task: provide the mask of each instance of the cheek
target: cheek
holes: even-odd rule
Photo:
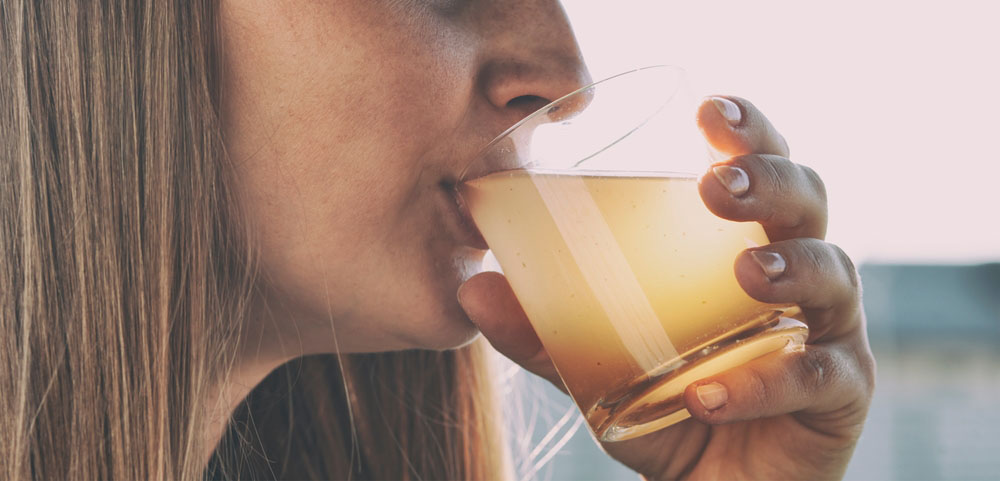
[[[237,162],[244,199],[259,241],[265,273],[284,299],[324,326],[329,315],[384,320],[383,329],[424,330],[436,319],[461,315],[454,311],[455,274],[440,266],[445,253],[428,186],[436,186],[433,152],[461,120],[470,95],[471,62],[446,39],[418,36],[427,34],[397,30],[392,36],[331,20],[336,26],[311,33],[299,23],[294,38],[285,38],[286,30],[244,39],[229,48],[230,83],[224,107],[230,153]],[[411,324],[397,321],[401,316],[415,319]]]

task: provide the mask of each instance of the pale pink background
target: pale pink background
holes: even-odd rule
[[[845,248],[857,261],[972,262],[1000,260],[1000,200],[1000,95],[1000,1],[773,1],[565,0],[565,5],[596,79],[636,66],[665,63],[683,66],[699,94],[722,93],[747,97],[763,110],[789,140],[793,160],[810,165],[822,175],[829,189],[831,217],[829,239]]]

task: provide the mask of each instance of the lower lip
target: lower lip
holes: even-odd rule
[[[450,219],[448,222],[456,238],[461,244],[478,249],[485,250],[489,248],[485,240],[470,218],[463,214],[458,203],[458,193],[454,185],[441,184],[441,197],[446,205],[445,209],[449,212],[445,215]]]

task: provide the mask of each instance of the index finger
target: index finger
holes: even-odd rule
[[[789,154],[788,144],[767,118],[750,102],[742,98],[730,96],[714,96],[706,98],[698,109],[697,122],[709,144],[717,151],[727,158],[747,154],[769,154],[788,158]]]

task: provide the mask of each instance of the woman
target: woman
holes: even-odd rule
[[[324,2],[256,0],[148,2],[144,5],[8,0],[0,4],[3,126],[0,202],[0,323],[3,355],[0,477],[5,479],[292,478],[508,478],[479,332],[500,352],[559,386],[560,382],[502,275],[474,273],[484,252],[473,244],[449,193],[463,163],[493,136],[536,108],[590,81],[564,13],[555,0],[348,0]],[[649,479],[698,478],[816,479],[841,476],[857,440],[871,397],[874,373],[854,268],[839,249],[822,241],[826,224],[825,190],[813,171],[789,162],[786,143],[754,105],[742,99],[717,97],[703,103],[698,119],[710,143],[731,158],[702,178],[702,199],[722,218],[762,221],[773,243],[738,257],[737,278],[751,296],[770,302],[795,302],[804,307],[812,334],[805,352],[778,354],[691,385],[684,399],[694,419],[637,440],[604,445],[610,455]]]

